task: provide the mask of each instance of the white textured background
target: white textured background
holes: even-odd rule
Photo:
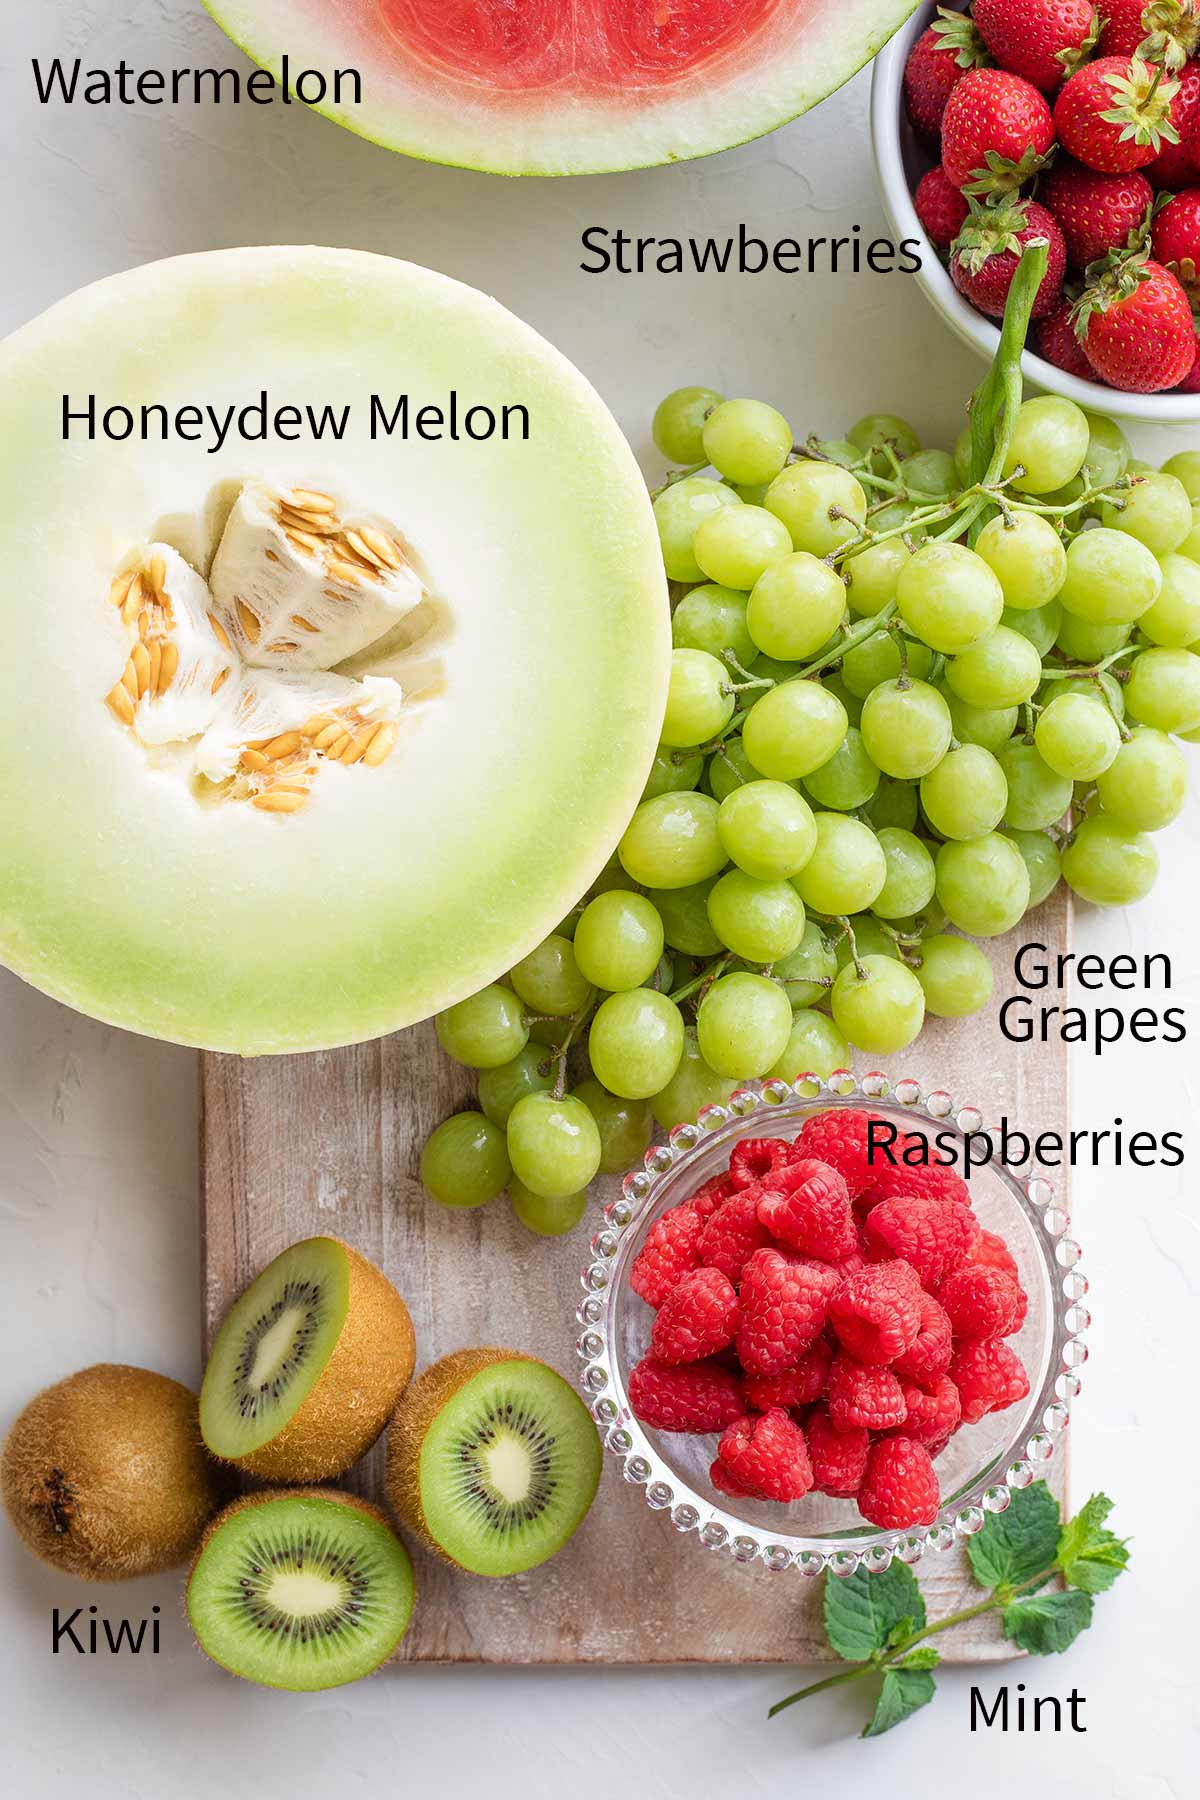
[[[162,1800],[166,1797],[489,1793],[495,1800],[624,1792],[669,1797],[731,1792],[746,1800],[850,1783],[912,1800],[943,1784],[986,1800],[1052,1792],[1076,1800],[1166,1800],[1193,1791],[1197,1752],[1194,1555],[1196,1342],[1200,1248],[1190,1164],[1178,1172],[1082,1171],[1075,1180],[1077,1226],[1094,1286],[1093,1353],[1072,1443],[1077,1497],[1102,1484],[1118,1498],[1117,1527],[1136,1536],[1134,1572],[1098,1604],[1099,1622],[1068,1656],[1012,1667],[1033,1692],[1083,1692],[1086,1736],[969,1736],[967,1672],[944,1674],[935,1706],[881,1742],[855,1743],[862,1699],[833,1695],[766,1726],[766,1706],[791,1686],[787,1673],[407,1671],[311,1699],[270,1694],[225,1679],[188,1645],[174,1578],[97,1594],[112,1611],[164,1608],[166,1651],[157,1661],[50,1657],[49,1610],[94,1597],[35,1565],[0,1528],[0,1729],[14,1797]],[[0,330],[9,330],[83,282],[171,253],[266,241],[327,242],[410,256],[489,290],[547,333],[593,377],[641,450],[657,395],[685,379],[779,400],[799,429],[838,433],[870,406],[903,412],[933,441],[951,442],[978,370],[903,278],[584,277],[578,270],[578,233],[590,223],[655,235],[724,232],[741,220],[769,235],[883,231],[866,140],[867,77],[773,138],[700,164],[607,178],[512,183],[397,159],[296,108],[198,110],[38,107],[28,58],[58,54],[161,69],[237,58],[194,0],[45,0],[8,8],[0,89],[0,223],[6,248]],[[192,1383],[198,1380],[197,1066],[191,1053],[124,1036],[77,1017],[0,974],[0,1431],[35,1388],[95,1359],[148,1363]],[[1177,1002],[1200,1030],[1196,913],[1200,866],[1200,807],[1163,837],[1160,887],[1135,913],[1080,918],[1079,949],[1171,953]],[[1194,1155],[1195,1045],[1076,1054],[1074,1124],[1185,1130]],[[1161,458],[1187,438],[1141,432],[1138,451]]]

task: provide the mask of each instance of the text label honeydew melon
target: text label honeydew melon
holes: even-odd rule
[[[219,453],[231,439],[246,442],[342,442],[353,425],[352,405],[273,405],[265,388],[255,401],[221,407],[198,403],[169,408],[160,403],[143,403],[135,407],[119,402],[103,405],[93,393],[80,400],[67,393],[62,396],[62,438],[122,442],[165,443],[171,439],[202,444],[210,456]],[[369,397],[368,434],[371,442],[392,438],[430,442],[530,441],[530,412],[524,403],[480,404],[464,402],[455,388],[440,402],[414,402],[406,392],[389,398],[373,392]]]

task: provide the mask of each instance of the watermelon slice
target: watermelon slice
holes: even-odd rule
[[[363,136],[411,156],[498,173],[552,175],[620,170],[694,158],[760,136],[811,108],[869,62],[915,9],[914,0],[617,0],[204,0],[211,14],[240,47],[279,77],[285,52],[292,72],[354,68],[362,73],[361,105],[318,101],[318,110]]]

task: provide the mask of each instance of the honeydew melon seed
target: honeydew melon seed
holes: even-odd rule
[[[628,1100],[649,1099],[670,1081],[682,1056],[684,1025],[679,1008],[667,996],[650,989],[640,988],[608,996],[598,1009],[591,1022],[588,1037],[589,1056],[595,1077],[613,1094]]]
[[[550,1237],[562,1236],[576,1226],[583,1216],[587,1206],[588,1194],[586,1189],[571,1195],[550,1198],[535,1194],[516,1178],[512,1177],[508,1185],[509,1199],[515,1216],[525,1227],[536,1235]]]
[[[890,1054],[903,1049],[916,1038],[925,1019],[925,996],[915,973],[897,960],[887,956],[867,955],[848,963],[836,979],[830,999],[834,1021],[850,1042],[871,1053]]]
[[[805,776],[828,760],[846,735],[849,720],[839,699],[812,680],[792,680],[771,689],[755,702],[744,719],[742,735],[744,749],[751,763],[767,778],[788,781]]]
[[[952,732],[950,709],[942,695],[926,682],[897,680],[879,684],[865,700],[860,727],[866,752],[884,774],[903,780],[918,779],[933,770],[949,748]]]
[[[938,684],[938,691],[946,701],[950,711],[953,737],[964,743],[975,743],[995,754],[1008,742],[1017,726],[1019,718],[1019,709],[1016,705],[997,709],[974,706],[963,700],[947,685]]]
[[[1056,646],[1069,658],[1090,665],[1101,661],[1128,642],[1134,627],[1128,623],[1111,625],[1093,624],[1064,609],[1054,640]]]
[[[984,559],[962,545],[933,543],[922,545],[899,574],[896,597],[900,615],[911,632],[933,650],[956,656],[997,627],[1004,607],[1004,593],[999,581]]]
[[[451,1116],[435,1129],[423,1146],[420,1161],[420,1181],[434,1199],[445,1206],[472,1209],[490,1201],[503,1190],[512,1174],[504,1131],[482,1113],[469,1111]]]
[[[641,894],[614,889],[590,901],[579,918],[574,940],[575,960],[584,981],[612,993],[638,987],[652,977],[664,950],[663,920],[653,903]]]
[[[1142,725],[1120,746],[1112,763],[1097,777],[1097,788],[1104,811],[1122,825],[1139,832],[1153,832],[1168,826],[1181,812],[1187,793],[1187,757],[1176,741],[1160,731]]]
[[[529,1035],[524,1009],[515,993],[506,986],[491,984],[439,1014],[435,1022],[439,1042],[448,1055],[465,1066],[480,1069],[498,1067],[511,1061],[526,1045]]]
[[[890,921],[910,917],[921,912],[933,896],[936,882],[934,862],[927,845],[909,829],[889,826],[878,829],[878,840],[885,857],[886,873],[884,884],[872,903],[872,911],[879,917]]]
[[[522,1098],[531,1093],[547,1092],[554,1086],[556,1070],[547,1046],[530,1043],[509,1063],[479,1072],[478,1097],[483,1113],[497,1127],[504,1131],[513,1107]],[[558,1036],[562,1037],[562,1027],[557,1027]]]
[[[898,678],[901,672],[901,648],[896,631],[881,629],[846,652],[842,660],[842,679],[853,694],[864,701],[880,683]],[[933,653],[926,646],[905,638],[904,647],[907,673],[916,679],[924,679],[932,669]]]
[[[735,705],[735,696],[726,690],[729,686],[728,671],[717,659],[703,650],[673,649],[667,703],[661,729],[663,744],[670,748],[691,748],[710,739],[720,732],[732,716]]]
[[[824,1013],[808,1008],[800,1008],[793,1013],[792,1027],[784,1051],[769,1072],[770,1078],[793,1082],[805,1075],[813,1075],[827,1081],[836,1069],[850,1069],[852,1057],[850,1046],[834,1021]]]
[[[1154,554],[1134,536],[1103,526],[1079,534],[1067,548],[1067,577],[1057,597],[1065,610],[1094,625],[1128,624],[1138,619],[1156,601],[1162,585],[1162,570]]]
[[[663,1089],[651,1099],[650,1106],[655,1122],[666,1132],[681,1123],[694,1123],[705,1106],[725,1104],[737,1085],[737,1079],[719,1074],[706,1063],[700,1051],[696,1029],[688,1028],[685,1033],[684,1051],[675,1074]]]
[[[723,947],[709,921],[707,909],[707,898],[715,881],[715,876],[703,882],[673,890],[651,890],[649,896],[662,918],[666,943],[673,950],[685,955],[698,958],[718,955]]]
[[[632,1100],[609,1093],[597,1079],[589,1077],[575,1088],[574,1095],[586,1105],[596,1121],[601,1140],[599,1172],[603,1174],[622,1173],[636,1164],[649,1144],[653,1130],[653,1117],[649,1103],[643,1100]]]
[[[1030,877],[1020,852],[1012,842],[995,831],[971,840],[947,842],[940,847],[936,860],[936,895],[950,922],[971,935],[984,938],[1004,934],[1020,920],[1029,903]]]
[[[880,771],[867,754],[859,729],[851,726],[841,744],[830,759],[805,778],[806,791],[819,805],[829,810],[852,811],[866,804],[874,795],[880,780]]]
[[[1039,396],[1022,403],[1017,414],[1003,472],[1018,490],[1035,495],[1049,493],[1062,487],[1078,475],[1086,459],[1091,438],[1087,416],[1074,402],[1054,396]]]
[[[510,970],[509,979],[514,990],[531,1012],[566,1017],[578,1011],[589,999],[592,984],[578,967],[573,941],[559,934],[552,934]]]
[[[1035,646],[1019,633],[999,624],[995,630],[951,660],[946,667],[946,682],[960,698],[977,707],[1003,708],[1021,704],[1034,694],[1042,678],[1041,658]]]
[[[705,576],[693,553],[695,534],[703,520],[718,509],[742,505],[740,497],[729,487],[717,480],[702,476],[690,476],[668,485],[655,498],[653,508],[665,571],[670,580],[688,584],[703,583]]]
[[[1125,703],[1130,714],[1141,723],[1167,733],[1187,734],[1200,727],[1200,655],[1181,649],[1152,648],[1144,651],[1134,659],[1124,691]]]
[[[749,591],[767,570],[792,553],[790,535],[780,521],[762,506],[743,503],[741,507],[714,512],[702,521],[696,532],[693,548],[696,560],[705,574],[715,583],[741,591]]]
[[[1001,616],[1001,626],[1014,631],[1028,640],[1040,657],[1044,657],[1054,644],[1064,613],[1060,602],[1056,599],[1039,608],[1021,611],[1006,607]]]
[[[655,445],[668,462],[685,467],[705,462],[703,443],[703,426],[708,415],[723,401],[723,397],[712,389],[693,385],[675,389],[659,403],[652,420],[652,438]]]
[[[839,626],[846,611],[846,588],[839,575],[825,562],[804,551],[787,554],[766,570],[753,586],[746,608],[746,624],[756,649],[781,660],[800,661],[822,648]],[[773,520],[781,531],[787,531],[780,521]]]
[[[664,794],[694,790],[703,776],[705,759],[702,753],[686,754],[666,746],[657,751],[642,796],[643,800],[654,799]],[[618,863],[617,875],[622,883],[626,878]]]
[[[1036,747],[1046,764],[1058,774],[1074,781],[1092,781],[1112,764],[1121,746],[1120,729],[1105,703],[1098,696],[1067,691],[1055,694],[1038,717],[1034,735]]]
[[[705,994],[697,1014],[698,1049],[703,1060],[716,1074],[744,1080],[766,1074],[782,1054],[790,1034],[793,1013],[783,988],[765,976],[739,971],[720,977]]]
[[[846,578],[848,606],[856,616],[873,617],[895,597],[900,573],[913,553],[902,537],[894,537],[866,547],[847,561],[843,572]]]
[[[833,945],[816,921],[806,920],[800,943],[789,955],[776,961],[772,969],[772,977],[782,984],[793,1009],[804,1008],[825,997],[839,967]]]
[[[1133,536],[1157,557],[1176,549],[1187,538],[1192,528],[1192,503],[1183,484],[1173,475],[1151,471],[1139,476],[1132,486],[1113,498],[1101,501],[1098,509],[1102,525]]]
[[[1030,880],[1030,895],[1027,910],[1031,910],[1041,904],[1056,888],[1061,874],[1061,854],[1055,840],[1045,831],[1031,831],[1018,829],[1006,824],[1003,828],[1003,835],[1011,839],[1018,849],[1025,863]]]
[[[673,642],[676,647],[706,651],[720,660],[726,651],[731,651],[743,668],[750,669],[759,652],[746,624],[747,598],[745,593],[713,583],[704,583],[685,594],[676,607],[672,619]]]
[[[888,873],[885,854],[875,833],[858,819],[839,813],[821,812],[814,817],[818,837],[812,856],[792,882],[808,909],[833,916],[851,915],[869,908],[882,890]]]
[[[919,960],[915,972],[924,994],[927,1012],[937,1017],[954,1018],[969,1016],[982,1008],[991,997],[994,977],[990,962],[978,946],[963,938],[946,934],[939,934],[922,940],[919,951]]]
[[[1005,605],[1022,611],[1041,607],[1056,598],[1066,576],[1066,550],[1058,534],[1046,518],[1032,512],[1015,512],[1005,516],[999,514],[985,525],[974,545],[975,551],[990,567],[1003,589]]]
[[[601,1149],[599,1129],[588,1107],[574,1096],[555,1097],[552,1093],[527,1095],[515,1105],[508,1119],[506,1138],[511,1170],[526,1187],[543,1198],[562,1198],[584,1189],[598,1171]]]
[[[728,860],[717,829],[718,803],[711,796],[692,792],[665,794],[639,805],[617,848],[623,868],[639,887],[668,889],[690,887],[718,873]]]
[[[853,475],[836,464],[811,461],[798,461],[785,468],[770,485],[763,504],[786,524],[794,549],[823,558],[855,539],[865,522],[868,502],[863,487]]]
[[[748,963],[771,964],[794,951],[800,942],[805,924],[804,908],[793,886],[786,880],[760,881],[738,869],[731,869],[717,879],[707,898],[710,923],[725,947]]]
[[[1062,874],[1071,890],[1082,898],[1100,906],[1125,906],[1145,898],[1153,886],[1158,872],[1158,855],[1152,840],[1103,813],[1083,819],[1062,855]]]
[[[1200,638],[1200,564],[1176,552],[1168,552],[1159,557],[1164,580],[1158,598],[1137,620],[1138,627],[1144,636],[1159,646],[1171,648],[1187,648]]]
[[[1004,817],[1005,823],[1021,830],[1044,830],[1060,820],[1072,801],[1073,785],[1069,778],[1059,775],[1047,765],[1035,745],[1015,738],[996,754],[1008,786],[1008,797]]]
[[[1004,814],[1008,796],[1007,784],[999,762],[989,751],[977,745],[964,744],[950,750],[940,764],[922,779],[920,786],[921,803],[928,821],[942,837],[954,839],[966,839],[980,836],[997,826]],[[919,910],[919,906],[901,909],[905,911]]]
[[[717,823],[721,842],[735,865],[750,876],[763,881],[786,880],[801,871],[816,845],[816,829],[811,808],[803,797],[787,783],[753,779],[733,789],[722,799]]]

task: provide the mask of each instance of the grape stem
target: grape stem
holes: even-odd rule
[[[571,1046],[584,1024],[595,1009],[596,988],[592,986],[587,998],[579,1010],[570,1017],[566,1034],[560,1043],[552,1049],[548,1062],[556,1066],[555,1083],[552,1091],[554,1100],[562,1099],[566,1091],[567,1069],[567,1059]]]
[[[731,953],[726,952],[711,961],[694,977],[670,994],[669,998],[676,1003],[689,998],[694,993],[711,985],[731,962],[733,958]]]

